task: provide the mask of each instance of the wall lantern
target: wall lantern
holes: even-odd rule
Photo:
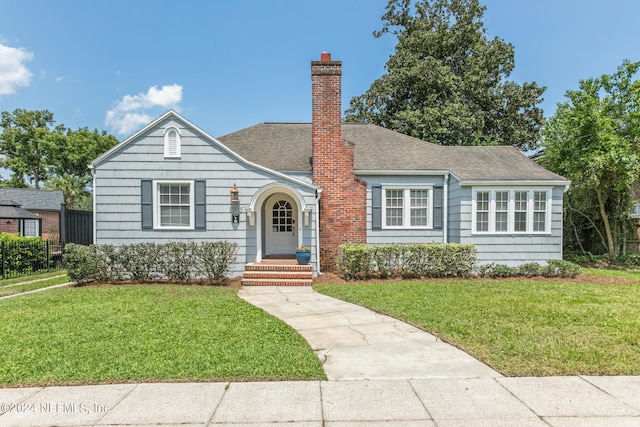
[[[240,219],[239,191],[235,183],[230,191],[230,197],[231,207],[230,207],[232,219],[232,224],[238,224]]]

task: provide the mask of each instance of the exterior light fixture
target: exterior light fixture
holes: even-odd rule
[[[235,183],[230,191],[230,197],[231,208],[230,206],[232,221],[233,224],[238,224],[240,219],[239,191]]]

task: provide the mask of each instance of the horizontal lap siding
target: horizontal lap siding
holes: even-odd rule
[[[238,244],[238,258],[231,275],[241,275],[246,263],[256,259],[256,226],[250,227],[247,213],[240,213],[240,224],[231,224],[230,201],[230,190],[235,183],[240,192],[240,207],[248,206],[254,193],[265,185],[275,182],[285,182],[296,189],[303,197],[308,207],[315,211],[315,191],[240,162],[235,158],[207,140],[198,136],[177,122],[170,123],[181,130],[181,159],[164,159],[163,129],[158,129],[133,142],[96,168],[95,188],[96,243],[120,245],[144,242],[165,243],[169,241],[212,241],[227,240]],[[206,179],[206,230],[142,230],[141,225],[141,179],[165,180],[182,179]],[[315,227],[315,216],[311,214],[308,227],[302,227],[303,239],[306,246],[315,247],[315,241],[312,231]]]
[[[461,205],[463,201],[463,197],[464,193],[458,180],[454,176],[450,176],[448,202],[448,243],[460,243],[461,225]]]

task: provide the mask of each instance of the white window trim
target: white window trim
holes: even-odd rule
[[[382,219],[381,229],[433,229],[433,185],[381,185]],[[411,190],[428,190],[427,222],[427,226],[411,226],[411,208],[410,204],[411,200],[410,195]],[[403,190],[403,226],[388,226],[386,220],[386,213],[387,209],[386,202],[386,190]]]
[[[191,230],[195,229],[195,205],[194,194],[195,180],[153,180],[153,207],[154,229],[169,230]],[[164,184],[173,184],[177,185],[184,184],[189,184],[189,199],[190,203],[189,207],[190,211],[189,214],[190,218],[189,220],[190,226],[162,226],[160,219],[160,209],[158,196],[159,192],[158,186]]]
[[[546,235],[551,234],[552,192],[553,189],[549,187],[513,187],[509,188],[501,187],[472,187],[472,213],[471,217],[472,227],[472,234],[485,235]],[[496,211],[496,192],[508,192],[508,222],[507,231],[495,231]],[[546,201],[546,219],[544,231],[533,231],[534,213],[534,192],[546,192],[547,196]],[[527,191],[527,227],[526,231],[515,231],[515,192],[524,192]],[[489,227],[488,231],[477,231],[477,194],[482,192],[489,192]]]
[[[170,127],[165,129],[163,137],[164,141],[164,158],[181,158],[181,134],[179,129],[175,127]],[[169,135],[171,131],[175,131],[176,135],[176,153],[170,153],[169,144]]]

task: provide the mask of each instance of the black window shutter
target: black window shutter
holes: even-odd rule
[[[142,229],[153,229],[153,196],[152,191],[153,185],[152,180],[148,179],[142,179],[141,182],[141,225]]]
[[[433,229],[443,229],[443,198],[444,197],[443,190],[443,186],[434,186],[433,191]]]
[[[194,202],[195,208],[195,229],[206,229],[206,180],[195,180],[194,185],[195,185],[194,192],[195,198]]]
[[[376,230],[377,229],[382,229],[382,189],[380,185],[374,185],[370,188],[372,188],[372,229]]]

